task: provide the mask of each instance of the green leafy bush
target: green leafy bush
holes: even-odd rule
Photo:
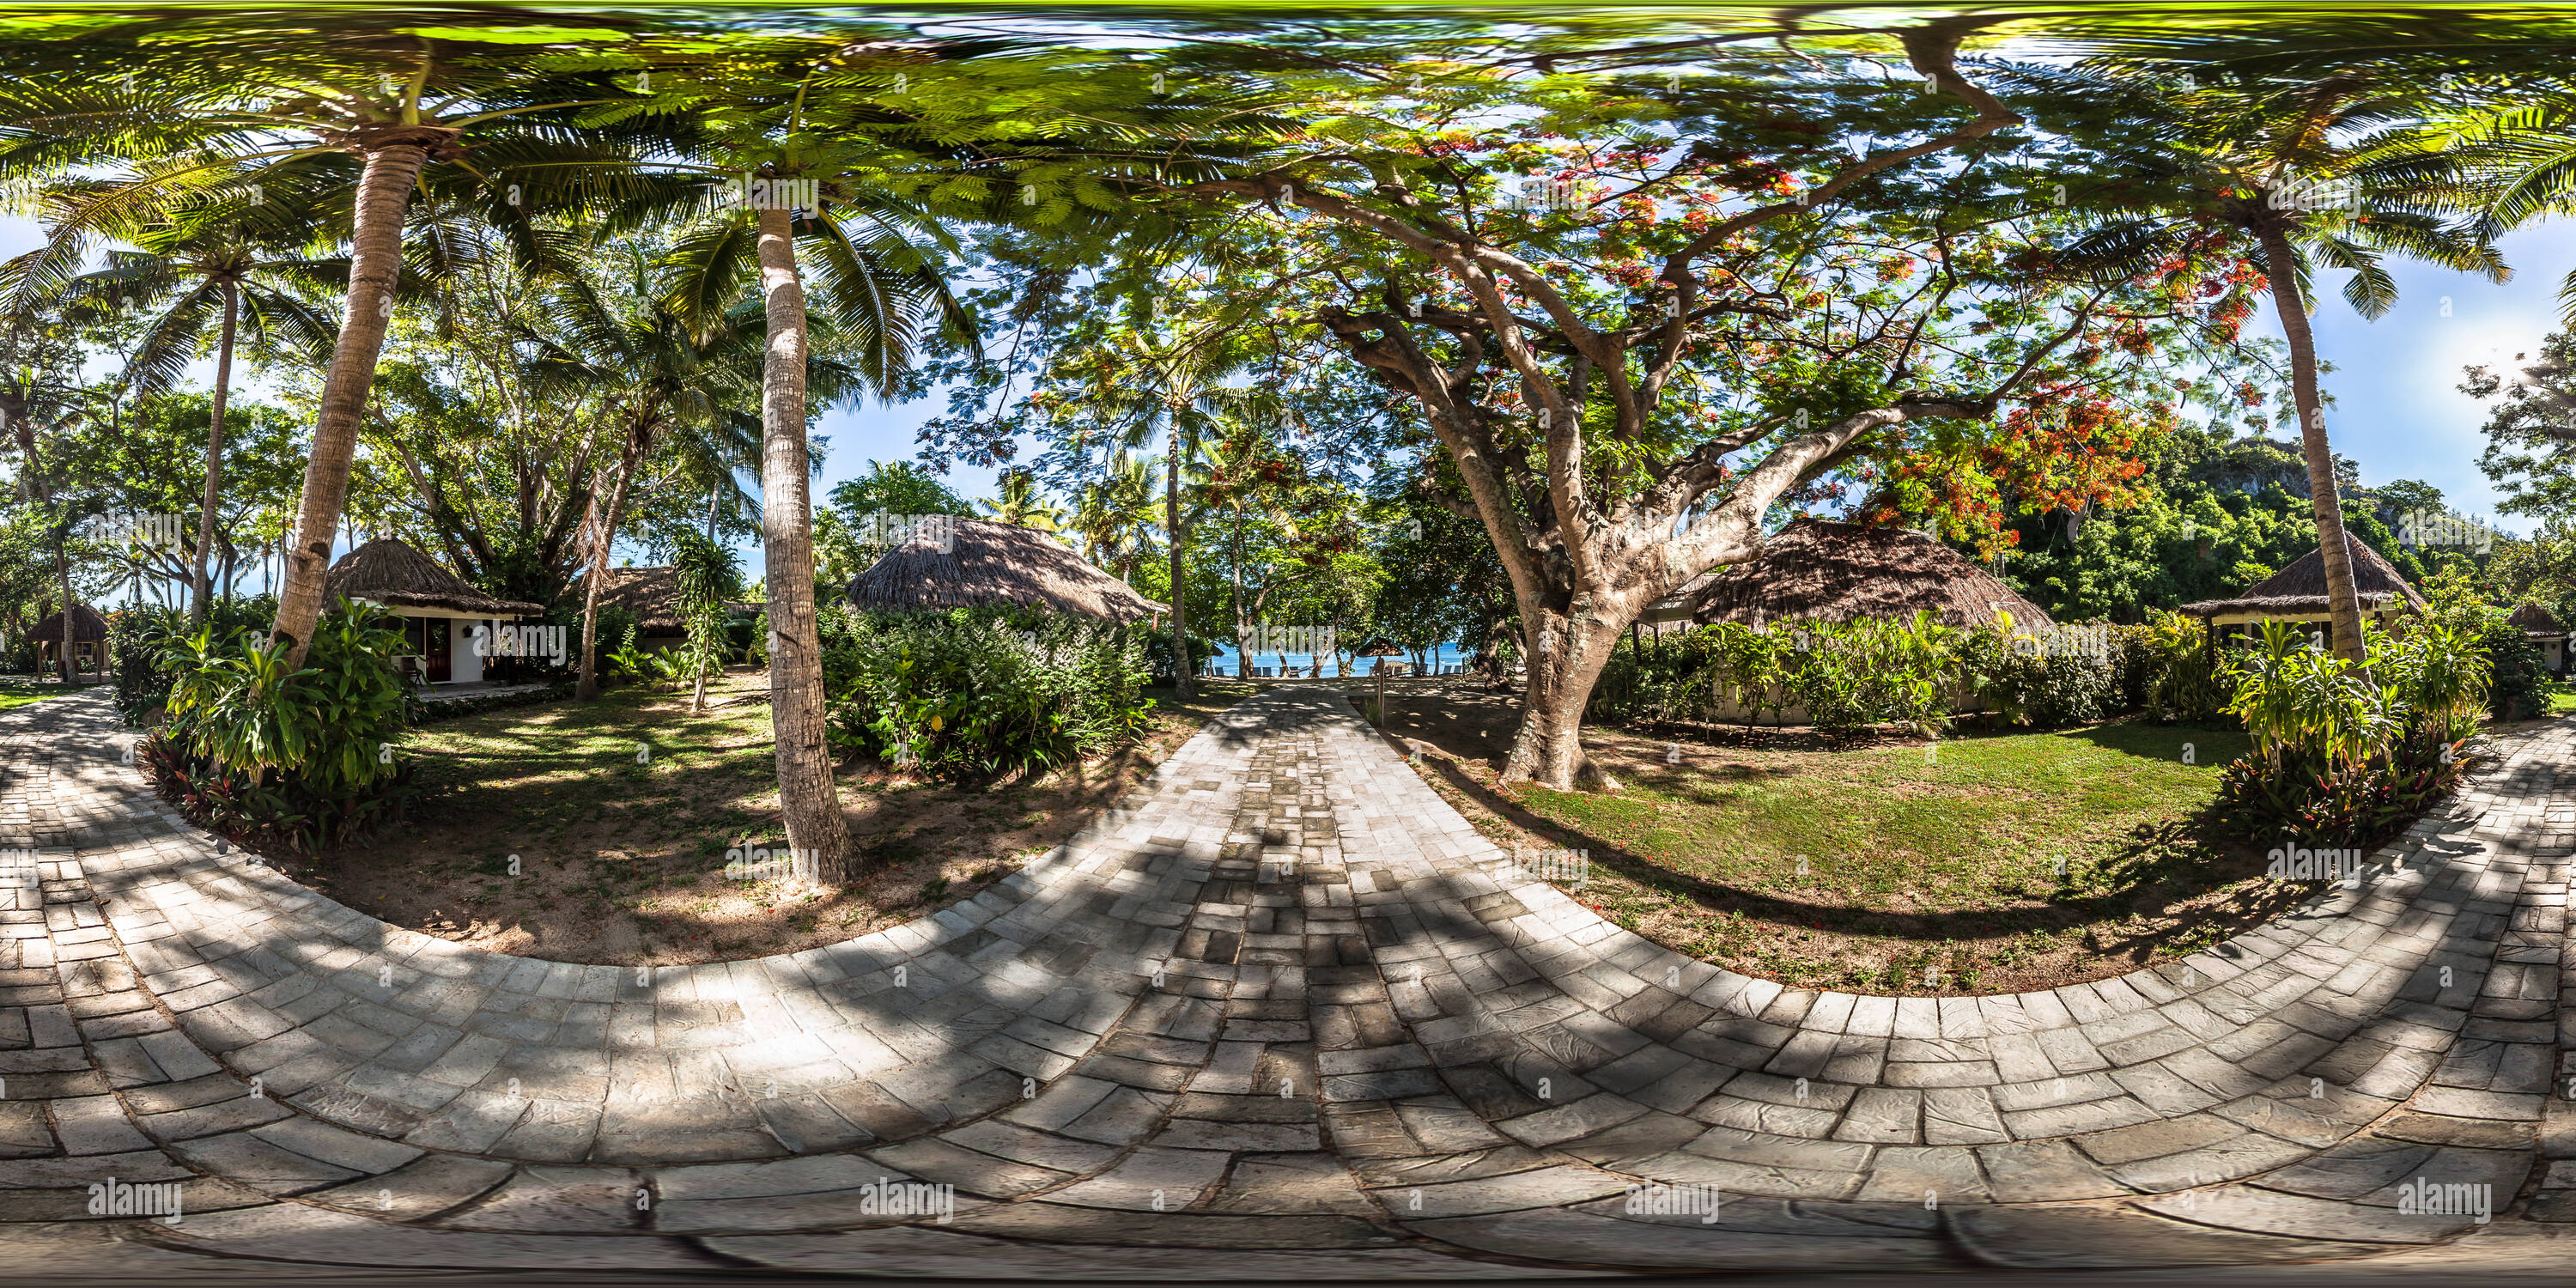
[[[2485,709],[2498,720],[2545,711],[2553,678],[2545,667],[2541,653],[2520,628],[2508,622],[2509,609],[2488,602],[2471,567],[2456,564],[2430,579],[2423,587],[2430,607],[2424,617],[2465,635],[2488,663],[2490,675]]]
[[[185,611],[160,607],[134,607],[108,615],[114,705],[127,726],[145,729],[160,720],[181,662],[172,647],[194,630]],[[275,598],[262,595],[243,599],[217,600],[211,605],[207,627],[217,638],[227,638],[244,631],[265,631],[275,616]]]
[[[323,615],[302,668],[289,669],[285,648],[250,630],[236,630],[219,642],[213,625],[166,645],[176,673],[167,700],[167,720],[142,749],[142,758],[166,795],[199,821],[241,840],[271,839],[309,850],[346,839],[399,813],[410,796],[411,765],[392,753],[411,717],[411,702],[392,663],[405,647],[402,633],[381,609],[343,599]]]
[[[845,605],[822,614],[824,672],[831,703],[830,736],[835,745],[950,781],[975,781],[1059,765],[1128,740],[1143,728],[1152,706],[1140,694],[1148,675],[1149,628],[1001,607],[910,613],[863,614]]]
[[[1892,723],[1931,732],[1947,727],[1955,700],[1964,688],[1994,707],[2008,723],[2052,726],[2097,721],[2121,709],[2117,659],[2107,632],[2089,627],[2041,635],[2018,629],[2007,615],[1967,629],[1942,625],[1927,611],[1906,620],[1803,621],[1758,627],[1727,621],[1618,648],[1595,689],[1587,714],[1593,720],[1721,720],[1730,710],[1747,723],[1799,706],[1819,732],[1845,734]]]
[[[2142,625],[2114,628],[2119,642],[2123,705],[2129,709],[2140,709],[2157,722],[2207,724],[2224,714],[2230,694],[2222,667],[2214,667],[2208,647],[2208,625],[2205,620],[2166,610]]]
[[[2224,678],[2234,689],[2227,710],[2243,720],[2255,749],[2222,772],[2218,802],[2222,817],[2240,833],[2258,838],[2284,834],[2294,842],[2362,849],[2374,845],[2418,813],[2459,778],[2461,746],[2474,731],[2487,698],[2490,665],[2473,634],[2452,623],[2429,618],[2411,622],[2402,637],[2371,628],[2366,643],[2366,671],[2319,647],[2319,638],[2289,622],[2263,621],[2256,647],[2235,654]]]
[[[167,608],[135,607],[108,616],[114,704],[123,722],[132,729],[149,727],[161,718],[175,675],[168,645],[187,634],[188,622],[186,613]]]

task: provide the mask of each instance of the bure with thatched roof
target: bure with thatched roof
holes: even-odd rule
[[[901,611],[1015,604],[1127,623],[1144,620],[1168,611],[1037,530],[983,520],[955,518],[944,540],[936,525],[927,525],[850,582],[848,601],[864,611]]]
[[[540,615],[542,607],[532,603],[505,600],[483,593],[414,547],[395,538],[377,538],[340,557],[326,575],[326,595],[368,600],[406,614],[475,618],[511,618]]]
[[[87,604],[75,604],[72,611],[73,656],[72,667],[75,672],[104,672],[106,667],[107,622]],[[58,657],[63,647],[64,613],[58,611],[37,622],[30,636],[38,651],[41,670],[45,660]]]
[[[1930,610],[1945,626],[1966,627],[1990,622],[1998,609],[2011,613],[2017,627],[2039,628],[2055,625],[2045,612],[2003,582],[1933,538],[1911,530],[1803,518],[1765,541],[1761,553],[1750,562],[1714,570],[1673,597],[1691,605],[1690,617],[1702,625],[1726,620],[1756,626],[1787,620],[1842,622],[1866,618],[1909,620],[1919,610]]]
[[[104,641],[107,637],[107,624],[97,612],[85,603],[73,608],[73,636],[76,644]],[[31,638],[39,643],[50,642],[59,648],[63,635],[63,613],[58,611],[40,620],[30,633]]]
[[[615,605],[630,613],[637,622],[637,637],[646,649],[672,646],[687,635],[688,624],[682,605],[677,567],[663,566],[609,568],[602,583],[600,604],[603,609]],[[575,578],[566,591],[567,601],[577,605],[587,603],[587,573]],[[726,607],[733,612],[757,614],[766,607],[760,603],[728,602]]]
[[[357,547],[334,564],[326,576],[326,595],[378,603],[402,618],[410,657],[416,660],[421,677],[434,684],[480,682],[483,678],[483,652],[473,648],[475,624],[535,616],[543,612],[538,604],[505,600],[483,593],[418,549],[394,538],[377,538]]]
[[[2179,612],[2206,619],[2212,628],[2268,620],[2323,622],[2331,619],[2321,546],[2234,598],[2185,604]],[[2363,615],[2384,618],[2425,609],[2427,602],[2388,561],[2370,546],[2347,533],[2355,589]]]
[[[2527,601],[2507,617],[2508,624],[2518,627],[2540,652],[2545,665],[2554,673],[2563,677],[2568,671],[2569,655],[2569,632],[2546,607]]]

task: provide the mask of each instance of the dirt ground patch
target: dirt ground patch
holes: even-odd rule
[[[965,788],[921,782],[878,764],[845,766],[839,776],[847,819],[864,852],[883,862],[882,870],[828,898],[790,891],[784,882],[727,879],[728,852],[782,846],[764,673],[737,670],[712,687],[710,711],[690,715],[687,694],[615,689],[591,705],[563,701],[428,724],[414,739],[424,794],[405,823],[313,859],[271,854],[271,863],[336,900],[395,924],[498,952],[589,964],[684,964],[798,951],[901,923],[968,896],[1067,839],[1102,808],[1128,794],[1173,749],[1248,689],[1224,685],[1177,706],[1165,694],[1148,735],[1132,747],[1040,777]]]

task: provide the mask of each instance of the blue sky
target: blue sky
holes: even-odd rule
[[[2507,284],[2421,265],[2391,263],[2401,291],[2398,305],[2378,321],[2364,321],[2339,297],[2340,280],[2325,281],[2314,321],[2320,354],[2336,368],[2326,379],[2336,404],[2329,414],[2329,432],[2339,452],[2359,462],[2365,485],[2407,477],[2433,483],[2461,513],[2493,518],[2497,492],[2475,465],[2484,444],[2481,404],[2456,390],[2467,364],[2503,362],[2534,348],[2555,322],[2557,284],[2576,264],[2576,225],[2543,224],[2509,236],[2501,244],[2515,275]],[[945,410],[944,390],[918,401],[833,409],[820,418],[817,431],[828,439],[828,454],[817,496],[841,480],[866,474],[868,461],[909,459],[920,422]],[[0,255],[13,255],[36,244],[38,231],[27,219],[0,215]],[[947,481],[969,499],[996,495],[994,470],[960,466]],[[2266,335],[2278,335],[2266,300],[2253,326]],[[2519,532],[2531,526],[2522,522],[2503,525]]]

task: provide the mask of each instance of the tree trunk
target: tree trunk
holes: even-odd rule
[[[768,601],[770,692],[782,813],[799,877],[827,885],[846,885],[859,871],[838,799],[826,737],[826,704],[820,665],[812,557],[806,410],[807,319],[792,239],[791,212],[780,207],[758,211],[758,254],[769,338],[764,364],[763,395],[764,444],[762,521]]]
[[[1580,731],[1588,695],[1615,650],[1622,632],[1614,620],[1616,614],[1586,614],[1578,618],[1525,602],[1523,647],[1527,675],[1521,723],[1500,778],[1503,783],[1532,782],[1560,791],[1619,789],[1619,784],[1591,760],[1581,745]]]
[[[2293,273],[2293,253],[2286,232],[2279,223],[2266,221],[2260,231],[2277,312],[2291,355],[2294,402],[2299,421],[2326,582],[2334,653],[2355,664],[2365,660],[2364,638],[2348,537],[2343,522],[2331,448],[2326,434],[2312,333]]]
[[[228,281],[224,284],[225,309],[218,351],[216,377],[212,399],[205,479],[193,579],[192,623],[201,624],[208,618],[211,589],[209,579],[209,556],[215,533],[230,373],[235,346],[239,299],[237,286]]]
[[[289,665],[301,665],[324,606],[324,585],[353,463],[358,427],[390,321],[393,291],[401,262],[401,236],[406,204],[428,154],[419,143],[395,143],[367,151],[357,193],[346,310],[320,400],[315,435],[303,483],[293,544],[288,554],[272,635],[289,642]]]
[[[1175,697],[1184,701],[1190,696],[1192,659],[1188,643],[1185,622],[1183,548],[1178,497],[1182,430],[1175,415],[1171,424],[1167,458],[1167,530],[1170,540],[1170,590],[1175,673]]]
[[[613,541],[632,474],[632,465],[622,464],[617,482],[611,493],[593,555],[591,573],[585,591],[580,667],[575,700],[595,700],[600,693],[597,675],[597,613],[612,552]]]
[[[1249,672],[1244,661],[1246,655],[1247,623],[1244,615],[1242,601],[1242,507],[1239,501],[1235,507],[1231,552],[1232,613],[1234,621],[1234,639],[1237,651],[1239,678],[1248,678]]]
[[[69,577],[69,565],[66,548],[70,527],[65,524],[55,545],[55,567],[63,605],[60,674],[67,688],[75,683],[76,616]]]

